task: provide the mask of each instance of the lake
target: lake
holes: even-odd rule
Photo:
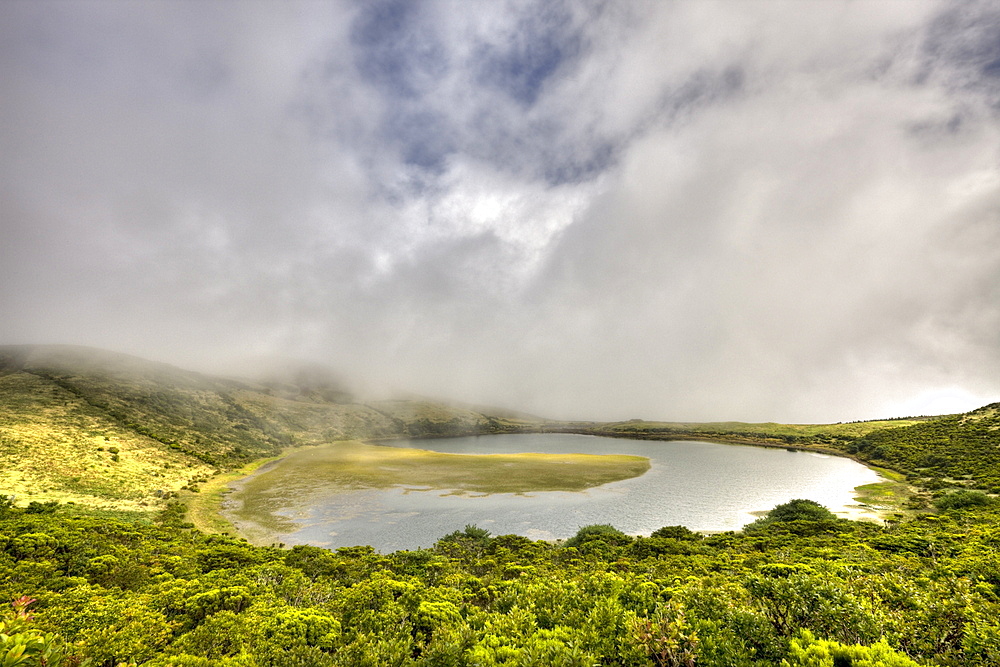
[[[639,455],[651,459],[648,473],[576,492],[562,491],[457,495],[441,489],[399,488],[342,490],[310,473],[309,452],[295,452],[234,485],[222,512],[249,540],[259,543],[311,544],[328,548],[369,544],[382,552],[431,546],[442,536],[472,523],[496,535],[514,533],[537,539],[553,540],[570,537],[584,524],[610,524],[627,533],[646,535],[665,525],[683,525],[698,531],[739,530],[759,513],[794,498],[811,498],[843,516],[857,517],[862,514],[853,499],[855,487],[883,480],[874,471],[850,459],[803,451],[689,441],[647,441],[564,434],[516,434],[396,442],[386,445],[463,454],[495,454],[529,452]]]

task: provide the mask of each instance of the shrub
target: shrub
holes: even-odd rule
[[[761,529],[777,523],[785,523],[797,521],[828,522],[836,521],[837,517],[825,507],[814,501],[806,499],[794,499],[773,508],[766,516],[744,527],[745,532]]]
[[[870,646],[854,645],[847,645],[832,641],[818,639],[807,630],[802,630],[799,637],[791,641],[789,657],[781,662],[782,667],[919,667],[919,664],[904,654],[894,650],[883,640]]]
[[[806,499],[795,499],[777,506],[768,513],[767,518],[772,521],[815,520],[835,520],[836,516],[825,507],[817,502]]]
[[[981,491],[964,490],[960,490],[945,495],[939,498],[934,502],[934,506],[938,509],[943,510],[957,510],[978,507],[983,507],[992,505],[997,501]]]
[[[472,542],[485,544],[489,542],[491,538],[490,531],[479,527],[473,524],[467,524],[463,531],[455,531],[440,538],[439,542]]]
[[[681,525],[674,525],[662,527],[653,532],[650,537],[657,538],[668,538],[691,541],[698,541],[704,539],[702,534],[692,531],[686,527]]]
[[[24,595],[12,603],[13,611],[6,611],[0,615],[0,664],[19,667],[60,667],[64,665],[86,665],[87,661],[81,661],[79,657],[73,655],[61,636],[51,633],[44,633],[32,628],[33,615],[26,610],[35,600]]]
[[[564,546],[569,547],[577,547],[584,543],[594,541],[599,541],[611,544],[627,544],[631,542],[632,538],[612,526],[608,524],[594,524],[581,527],[575,535],[567,540]]]

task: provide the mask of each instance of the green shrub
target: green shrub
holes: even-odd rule
[[[956,510],[990,506],[997,502],[993,498],[980,491],[964,490],[960,490],[945,495],[935,500],[934,505],[938,510]]]
[[[662,527],[653,532],[649,537],[656,538],[669,538],[681,540],[694,541],[702,540],[704,536],[699,533],[692,531],[684,526],[676,525]]]
[[[479,527],[473,524],[467,524],[463,531],[455,531],[442,537],[438,542],[471,542],[485,544],[489,542],[491,538],[490,531]]]
[[[787,523],[798,521],[825,522],[835,522],[838,518],[824,506],[814,501],[806,499],[793,499],[774,508],[765,516],[744,527],[744,531],[753,531],[776,524]]]
[[[883,640],[870,646],[854,645],[845,645],[838,642],[818,639],[807,630],[803,630],[798,638],[793,639],[791,643],[789,657],[781,662],[782,667],[919,667],[919,664],[904,654],[894,650]]]
[[[576,534],[565,542],[564,546],[569,547],[577,547],[587,542],[596,541],[600,541],[610,544],[623,545],[631,542],[633,539],[621,531],[608,524],[594,524],[581,527]]]
[[[62,638],[57,634],[40,632],[32,627],[33,615],[26,610],[35,600],[25,596],[11,603],[12,610],[0,615],[0,664],[4,667],[60,667],[67,665],[89,667],[89,661],[83,661],[73,654]]]

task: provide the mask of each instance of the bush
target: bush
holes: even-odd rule
[[[992,505],[997,501],[981,491],[964,490],[960,490],[945,495],[939,498],[934,502],[934,506],[938,509],[943,510],[958,510],[979,507],[983,507]]]
[[[440,538],[439,542],[471,542],[485,544],[491,540],[491,535],[490,531],[479,527],[473,524],[467,524],[463,531],[456,531]]]
[[[14,503],[15,497],[11,495],[0,494],[0,518],[4,517],[12,511],[15,507]]]
[[[745,532],[761,529],[777,523],[785,523],[797,521],[828,522],[835,522],[838,518],[825,507],[814,501],[806,499],[794,499],[773,508],[766,516],[744,527]]]
[[[835,520],[836,516],[825,507],[817,502],[806,499],[795,499],[777,506],[768,513],[767,518],[772,521],[815,520]]]
[[[49,514],[53,513],[58,509],[59,505],[58,501],[46,501],[48,502],[31,501],[24,511],[28,514]]]
[[[569,547],[577,547],[584,543],[594,541],[599,541],[611,544],[623,545],[631,542],[632,538],[612,526],[608,524],[594,524],[581,527],[576,534],[565,542],[564,546]]]
[[[678,525],[662,527],[653,532],[649,537],[656,538],[670,538],[679,540],[694,541],[702,540],[704,536],[699,533],[692,531],[684,526]]]
[[[791,641],[789,657],[781,662],[782,667],[919,667],[919,664],[904,654],[893,649],[883,640],[870,646],[856,645],[846,645],[833,641],[818,639],[807,630],[802,630],[799,637]]]

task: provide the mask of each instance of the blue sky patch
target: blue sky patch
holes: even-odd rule
[[[394,96],[415,98],[447,70],[446,50],[420,10],[423,3],[419,1],[382,0],[364,4],[352,28],[351,39],[355,52],[355,65],[364,79]]]
[[[558,17],[554,20],[525,20],[521,22],[519,34],[501,49],[495,46],[484,47],[480,54],[479,81],[484,85],[497,88],[525,106],[534,105],[547,82],[568,62],[578,57],[582,48],[582,40],[578,31],[570,25],[567,17]]]

